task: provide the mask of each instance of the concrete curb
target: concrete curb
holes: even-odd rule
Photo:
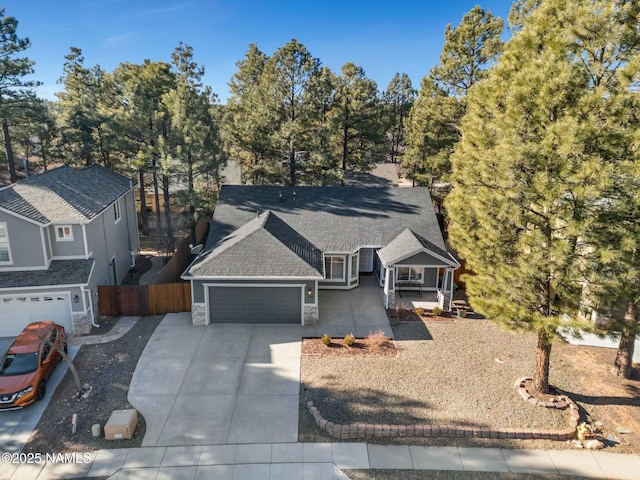
[[[77,345],[98,344],[110,342],[118,339],[125,335],[137,322],[141,318],[137,316],[133,317],[125,317],[120,318],[110,331],[102,335],[95,335],[72,337],[69,341],[69,345]]]

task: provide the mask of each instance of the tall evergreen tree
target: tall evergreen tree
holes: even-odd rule
[[[383,96],[383,101],[385,112],[385,125],[387,146],[387,156],[392,163],[397,163],[404,153],[405,141],[405,123],[415,99],[416,92],[412,85],[410,78],[406,73],[396,73],[390,82]]]
[[[607,127],[624,128],[616,116],[618,95],[638,72],[636,59],[626,43],[638,27],[626,15],[611,14],[619,8],[628,9],[632,2],[605,0],[547,0],[525,17],[521,29],[508,43],[496,67],[492,69],[487,79],[471,88],[467,101],[467,113],[462,122],[462,140],[457,144],[453,159],[453,189],[446,202],[451,219],[450,236],[452,243],[475,273],[466,278],[467,292],[474,309],[510,328],[536,332],[538,338],[534,379],[535,388],[546,393],[549,388],[549,366],[552,343],[559,335],[559,325],[566,324],[565,315],[574,316],[581,299],[582,286],[588,273],[585,269],[597,248],[584,237],[597,219],[597,208],[606,197],[614,171],[619,163],[620,146],[615,136],[609,136]],[[581,39],[583,34],[600,28],[619,30],[625,34],[611,38],[603,56],[590,56],[590,49]],[[613,71],[608,67],[627,63],[636,69],[626,67]],[[610,76],[617,77],[614,83],[598,81]]]
[[[464,16],[459,26],[454,29],[448,24],[445,33],[445,41],[439,64],[431,69],[430,73],[422,81],[418,97],[411,110],[407,128],[407,149],[403,165],[411,176],[424,184],[449,173],[451,168],[449,158],[460,135],[460,123],[466,108],[466,95],[470,88],[480,80],[486,77],[486,70],[501,52],[502,44],[500,37],[504,27],[502,19],[493,16],[489,11],[476,6]]]
[[[19,110],[24,103],[32,101],[35,97],[33,89],[39,83],[25,78],[33,73],[33,62],[26,57],[17,57],[32,45],[28,37],[19,38],[17,32],[18,22],[14,17],[5,15],[5,8],[1,6],[0,11],[0,119],[2,123],[2,129],[10,179],[13,184],[17,179],[9,127],[12,119],[19,114]]]
[[[377,95],[377,86],[375,82],[367,78],[363,69],[348,61],[342,68],[342,74],[336,78],[336,88],[330,113],[333,125],[334,135],[334,140],[337,145],[343,172],[349,166],[353,166],[366,170],[370,164],[377,160],[375,153],[382,141],[380,116]]]

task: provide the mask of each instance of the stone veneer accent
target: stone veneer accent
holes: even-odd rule
[[[200,303],[192,303],[191,309],[192,315],[192,321],[193,325],[207,325],[206,304]]]
[[[88,311],[85,313],[74,313],[72,317],[74,331],[73,334],[76,335],[85,335],[89,333],[91,329],[91,316]]]
[[[565,441],[574,437],[580,416],[578,408],[572,400],[563,395],[564,401],[568,404],[564,408],[569,408],[569,419],[567,428],[559,430],[529,429],[521,428],[502,428],[476,427],[456,425],[423,424],[397,425],[359,423],[347,424],[337,424],[326,420],[312,401],[307,401],[307,406],[318,427],[334,437],[344,439],[362,439],[378,437],[459,437],[509,439],[545,439],[559,441]],[[527,377],[516,382],[517,389]],[[560,408],[556,406],[552,408]]]
[[[388,303],[387,304],[389,309],[393,309],[395,306],[395,291],[389,291],[387,295],[388,301]]]
[[[316,325],[319,319],[318,310],[318,305],[304,305],[303,319],[304,317],[303,324],[306,325]]]
[[[451,309],[449,308],[451,300],[451,294],[447,292],[443,292],[441,298],[442,300],[439,306],[444,311],[450,311]]]

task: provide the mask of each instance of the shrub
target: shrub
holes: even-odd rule
[[[367,338],[368,342],[371,347],[380,347],[386,344],[389,340],[388,338],[382,330],[379,330],[375,332],[370,332]]]
[[[321,339],[322,343],[326,346],[328,346],[331,344],[332,340],[332,339],[328,334],[324,334]]]
[[[355,337],[352,332],[351,334],[346,335],[343,340],[343,344],[348,347],[352,347],[355,343]]]
[[[424,316],[425,312],[425,309],[421,307],[418,307],[413,310],[416,315],[420,316]]]
[[[432,310],[433,315],[436,316],[440,316],[443,312],[443,310],[439,307],[434,307]]]

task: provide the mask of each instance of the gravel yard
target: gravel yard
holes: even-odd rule
[[[454,322],[401,322],[393,327],[398,349],[397,357],[368,357],[302,356],[301,372],[300,440],[327,441],[330,437],[315,426],[304,402],[311,399],[326,419],[336,423],[362,423],[395,424],[433,423],[502,428],[529,428],[560,429],[567,425],[567,412],[534,406],[523,401],[513,385],[517,378],[531,375],[534,367],[536,340],[534,335],[509,333],[488,320],[458,319]],[[558,343],[552,350],[550,382],[565,391],[594,419],[602,421],[609,432],[620,424],[637,433],[640,429],[638,394],[640,382],[620,380],[608,374],[608,368],[615,354],[614,350],[572,346]],[[567,448],[567,443],[538,440],[517,441],[511,440],[426,438],[394,439],[368,439],[372,442],[434,445],[489,446],[532,448]],[[631,446],[617,446],[614,451],[622,453],[639,452],[640,435],[628,436]]]

